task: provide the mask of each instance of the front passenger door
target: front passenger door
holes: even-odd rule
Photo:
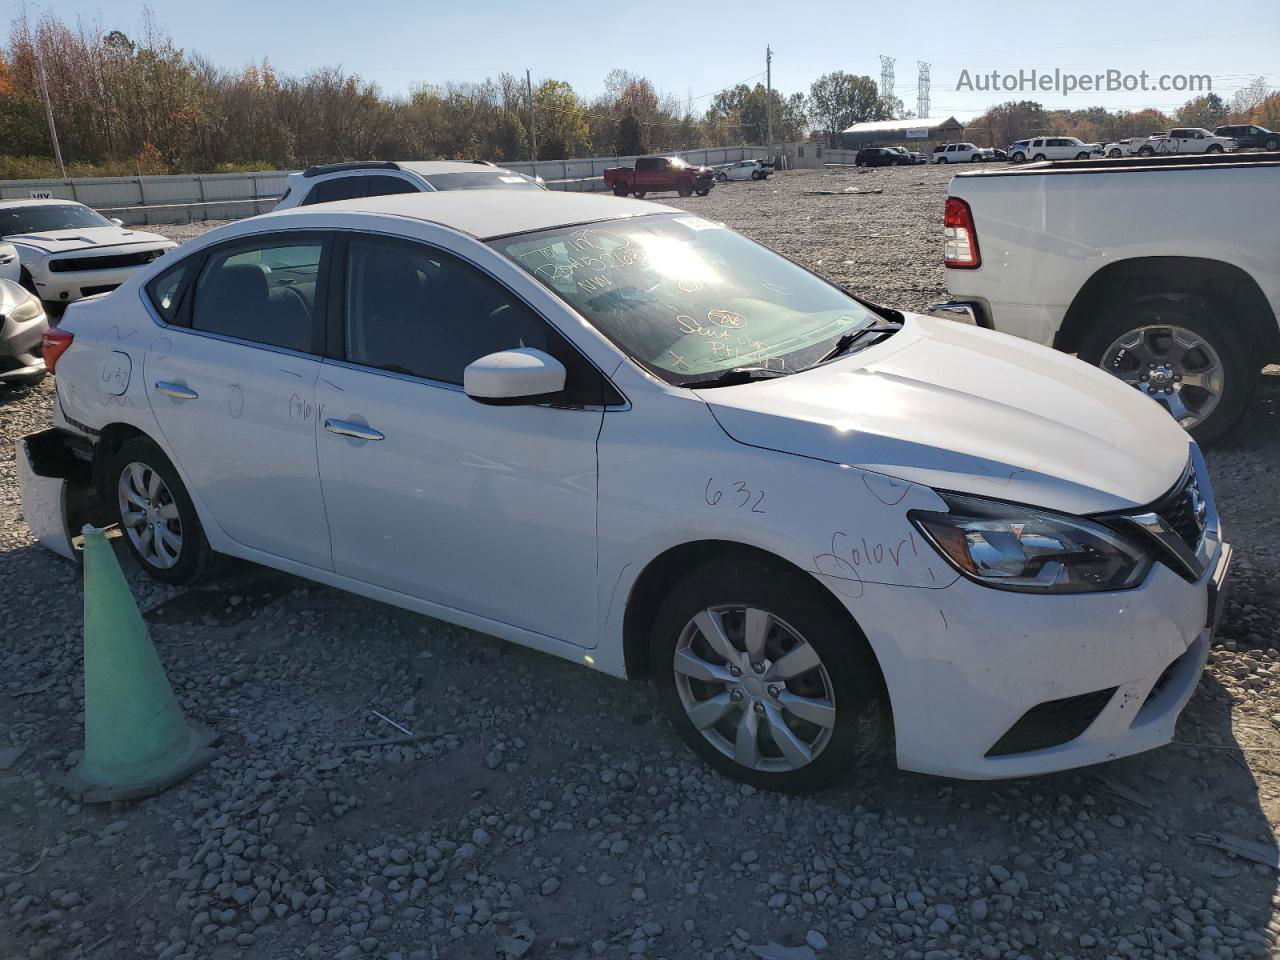
[[[317,386],[321,423],[317,449],[337,573],[385,589],[552,638],[593,647],[596,610],[596,440],[602,424],[604,379],[563,337],[504,286],[459,256],[413,240],[352,234],[346,242],[327,360]],[[486,405],[462,392],[463,368],[485,354],[521,346],[543,349],[566,365],[569,380],[562,404]]]

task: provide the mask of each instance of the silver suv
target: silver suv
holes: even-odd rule
[[[466,189],[545,189],[540,180],[478,160],[474,161],[362,161],[316,165],[289,176],[285,194],[273,209],[277,210],[306,205],[367,197],[406,193]]]

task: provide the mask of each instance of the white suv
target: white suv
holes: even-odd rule
[[[359,161],[310,166],[305,171],[289,175],[285,194],[273,209],[278,210],[320,203],[396,194],[453,190],[486,189],[545,189],[540,180],[496,166],[486,161]]]
[[[981,162],[984,160],[983,150],[972,143],[940,144],[935,147],[932,154],[933,162],[938,163]]]
[[[1074,137],[1039,137],[1017,144],[1010,155],[1010,160],[1014,162],[1053,160],[1088,159],[1093,156],[1102,154],[1102,144],[1086,143]]]

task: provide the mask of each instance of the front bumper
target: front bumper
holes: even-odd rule
[[[144,264],[66,271],[55,271],[49,268],[53,260],[44,263],[39,271],[32,271],[32,278],[41,299],[47,302],[69,303],[85,297],[107,292],[116,288],[136,272],[150,264]],[[71,255],[67,258],[92,260],[92,257]],[[163,248],[162,254],[173,248]]]
[[[17,321],[10,317],[0,317],[0,381],[32,378],[43,374],[46,368],[42,353],[42,337],[48,326],[47,317],[42,311],[38,316],[26,321]]]
[[[1043,774],[1107,761],[1159,747],[1173,738],[1177,718],[1197,687],[1223,603],[1233,549],[1223,541],[1209,494],[1209,520],[1199,552],[1204,571],[1194,584],[1158,561],[1141,587],[1120,592],[1041,596],[995,590],[963,578],[942,589],[924,590],[866,584],[864,597],[848,604],[879,659],[891,703],[898,764],[902,769],[966,779],[996,779]],[[1192,454],[1203,491],[1209,489],[1202,458]]]

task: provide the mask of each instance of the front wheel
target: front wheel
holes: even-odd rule
[[[692,185],[686,181],[683,181],[677,184],[677,192],[680,197],[686,198],[692,195],[693,191]]]
[[[633,196],[637,199],[643,199],[646,195],[647,191],[637,190],[633,192]]]
[[[705,188],[700,188],[695,190],[695,194],[700,197],[706,197],[710,192],[710,188],[709,187]]]
[[[716,173],[716,180],[719,182],[724,183],[728,181],[728,177],[727,174],[723,172]]]
[[[1264,146],[1266,151],[1277,151],[1280,147],[1280,141],[1274,138],[1272,138],[1267,140]]]
[[[942,164],[946,164],[948,161],[946,157],[942,157],[937,160],[937,163]]]
[[[1209,154],[1220,154],[1224,152],[1223,146],[1216,144],[1212,144],[1207,148],[1206,153]]]
[[[1026,159],[1025,154],[1019,153],[1015,153],[1010,159],[1015,163],[1023,163]]]
[[[1113,149],[1108,152],[1108,158],[1120,158],[1122,155],[1120,149]]]
[[[1209,298],[1193,294],[1168,293],[1141,297],[1113,306],[1082,339],[1078,357],[1111,373],[1163,405],[1198,442],[1205,444],[1224,436],[1244,413],[1254,392],[1260,363],[1250,358],[1250,349],[1233,330],[1227,310]]]
[[[794,792],[819,789],[845,777],[874,754],[884,733],[884,698],[878,665],[868,644],[837,602],[808,575],[756,561],[723,559],[694,569],[675,585],[659,609],[650,643],[654,682],[661,705],[682,738],[705,761],[728,776],[761,788]]]
[[[1090,158],[1090,154],[1086,152],[1081,152],[1076,155],[1075,160],[1085,160]]]
[[[152,578],[173,584],[193,583],[217,573],[223,558],[210,547],[192,502],[175,468],[159,447],[148,438],[139,437],[125,443],[112,459],[108,475],[114,483],[114,504],[120,528],[136,561]]]

